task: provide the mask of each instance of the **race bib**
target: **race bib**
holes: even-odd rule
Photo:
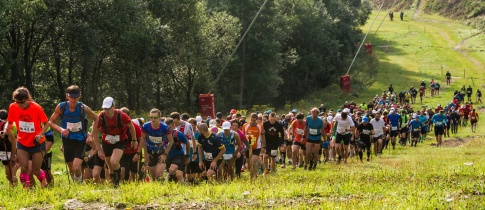
[[[413,129],[414,132],[417,132],[421,130],[418,128]]]
[[[157,144],[158,144],[162,143],[163,139],[162,137],[149,136],[149,140],[154,143]]]
[[[472,115],[471,119],[474,120],[477,118],[473,116]]]
[[[441,126],[442,124],[442,122],[436,122],[436,126]]]
[[[73,123],[67,122],[67,126],[66,127],[68,131],[73,132],[78,132],[82,130],[82,124],[81,122],[75,123]]]
[[[398,129],[397,126],[392,126],[391,129],[392,131],[396,131]]]
[[[384,131],[381,129],[376,129],[375,132],[376,130],[375,134],[380,134]]]
[[[318,133],[318,129],[314,129],[310,128],[309,130],[309,134],[312,135],[317,135]]]
[[[11,152],[0,151],[0,160],[2,161],[6,161],[10,160],[11,156]]]
[[[212,160],[213,158],[212,153],[208,153],[204,151],[204,155],[206,160]]]
[[[223,156],[223,160],[231,160],[233,158],[233,154],[224,154]],[[212,157],[212,154],[210,154],[210,157]]]
[[[27,122],[19,121],[19,130],[26,133],[34,133],[35,131],[34,123],[32,122]]]
[[[362,132],[362,134],[368,135],[372,132],[370,130],[364,129]]]
[[[110,144],[114,144],[120,141],[120,136],[118,135],[106,135],[105,137],[105,141],[109,142]]]
[[[296,131],[297,134],[300,135],[304,135],[304,130],[299,128],[297,128]]]
[[[249,141],[250,139],[250,144],[251,146],[255,145],[256,141],[257,140],[253,137],[255,136],[250,135],[249,138],[250,136]]]
[[[270,156],[277,156],[278,152],[277,150],[271,150],[270,154],[272,155]]]

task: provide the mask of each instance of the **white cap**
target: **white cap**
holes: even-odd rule
[[[213,119],[209,121],[209,127],[215,127],[217,124],[216,120],[214,119]]]
[[[136,119],[132,119],[133,124],[135,124],[139,126],[140,126],[140,122]]]
[[[350,109],[346,108],[343,110],[343,112],[350,113]]]
[[[231,123],[227,121],[225,122],[223,122],[222,126],[223,130],[230,130],[231,126]]]
[[[200,116],[196,116],[196,120],[197,124],[200,124],[202,121],[202,117]]]
[[[111,97],[106,97],[103,101],[102,108],[104,109],[108,109],[112,107],[114,104],[115,106],[114,99]]]

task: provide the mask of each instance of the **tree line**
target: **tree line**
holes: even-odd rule
[[[277,107],[302,98],[308,93],[335,83],[337,76],[345,73],[345,66],[354,54],[363,35],[359,27],[365,23],[371,11],[367,1],[355,0],[269,0],[233,57],[229,57],[256,14],[264,0],[225,1],[218,0],[104,0],[69,1],[63,0],[0,0],[0,87],[3,91],[0,106],[6,108],[12,101],[10,93],[19,86],[26,86],[31,92],[35,100],[49,111],[53,110],[56,103],[65,100],[65,89],[72,84],[80,85],[83,96],[82,101],[95,109],[99,108],[104,97],[112,95],[122,105],[134,110],[147,110],[155,106],[166,112],[173,110],[195,113],[197,109],[197,96],[201,93],[215,93],[217,109],[245,108],[255,104],[271,104]],[[224,68],[226,60],[229,64]]]

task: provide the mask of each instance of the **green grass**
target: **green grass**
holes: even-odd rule
[[[416,22],[410,18],[414,12],[408,11],[404,21],[397,20],[393,21],[386,19],[376,34],[374,34],[380,22],[386,13],[382,11],[365,42],[373,44],[374,54],[379,60],[376,75],[368,76],[373,79],[371,85],[364,87],[353,87],[349,95],[339,90],[338,85],[334,85],[319,91],[314,92],[304,99],[290,106],[302,110],[306,110],[314,106],[318,106],[323,103],[332,108],[337,108],[346,101],[353,101],[357,103],[368,102],[377,94],[387,91],[388,85],[393,84],[395,91],[408,90],[412,86],[418,88],[421,80],[425,80],[428,87],[431,79],[439,80],[442,88],[440,96],[433,98],[427,97],[423,100],[425,105],[435,106],[439,103],[441,104],[451,101],[453,92],[459,89],[464,85],[471,85],[475,90],[479,88],[484,89],[485,69],[485,32],[470,39],[460,48],[470,57],[465,57],[462,53],[455,50],[456,46],[464,39],[480,32],[480,31],[440,16],[421,14]],[[446,86],[445,77],[446,71],[450,71],[455,80],[450,86]],[[359,66],[354,66],[350,72],[351,79],[359,70]],[[375,12],[362,30],[367,32]],[[368,56],[362,52],[359,56]],[[416,106],[421,108],[421,103]],[[338,84],[338,78],[335,79]]]
[[[458,137],[470,140],[464,145],[439,148],[429,146],[435,141],[430,137],[416,148],[398,146],[395,151],[387,152],[380,158],[373,157],[372,163],[359,163],[354,160],[347,165],[338,165],[332,164],[320,165],[316,171],[307,172],[302,170],[279,169],[277,174],[259,178],[255,181],[249,181],[248,172],[243,173],[243,177],[231,183],[213,184],[202,184],[198,186],[189,186],[170,183],[134,183],[121,185],[119,189],[114,189],[109,185],[74,184],[68,185],[61,152],[57,149],[61,145],[58,135],[54,147],[54,157],[53,171],[63,173],[55,176],[56,185],[52,188],[46,189],[23,190],[20,186],[9,187],[4,176],[0,177],[0,208],[15,209],[30,207],[38,209],[49,208],[62,209],[67,199],[75,199],[87,204],[78,207],[93,209],[117,207],[121,203],[132,209],[150,207],[157,209],[178,208],[218,208],[257,208],[306,209],[310,208],[327,209],[345,208],[352,209],[481,209],[485,204],[485,173],[485,157],[482,153],[485,149],[485,125],[480,122],[477,133],[471,133],[469,129],[461,130],[448,144]],[[354,96],[346,95],[332,89],[327,89],[314,93],[304,100],[291,106],[304,110],[323,102],[333,109],[346,100],[353,100],[359,103],[370,100],[375,94],[387,89],[391,82],[397,91],[408,89],[412,84],[416,87],[422,78],[429,84],[431,78],[438,79],[444,88],[443,95],[433,98],[425,97],[425,104],[433,105],[451,100],[451,92],[472,82],[471,77],[474,77],[475,88],[483,85],[484,77],[484,70],[458,52],[453,49],[461,40],[478,32],[470,28],[440,17],[421,15],[419,21],[411,21],[408,16],[405,21],[386,21],[376,35],[368,37],[374,45],[374,51],[379,60],[378,68],[372,84],[365,88],[353,91]],[[469,40],[461,49],[477,49],[484,46],[484,33]],[[484,52],[477,50],[466,53],[481,63],[485,64]],[[447,88],[443,77],[447,69],[455,78],[454,83]],[[389,51],[383,52],[381,46],[389,45]],[[360,67],[356,66],[350,72],[351,77]],[[464,165],[467,162],[473,162],[471,166]],[[362,27],[365,32],[369,25]],[[242,193],[246,191],[250,192],[247,196]],[[463,69],[467,71],[463,78]]]

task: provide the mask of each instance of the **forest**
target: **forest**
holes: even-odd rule
[[[365,1],[357,0],[144,0],[0,0],[0,85],[1,91],[0,106],[5,110],[12,101],[12,91],[22,85],[30,90],[34,100],[43,105],[47,113],[51,112],[57,103],[65,100],[65,90],[70,85],[75,84],[81,86],[83,102],[98,111],[104,97],[111,96],[117,100],[117,106],[125,106],[133,110],[143,111],[156,107],[167,113],[176,110],[182,112],[197,113],[197,96],[202,93],[215,93],[217,110],[247,108],[255,104],[270,104],[276,107],[302,99],[308,93],[338,82],[338,76],[344,74],[364,35],[360,27],[365,24],[371,14],[371,6]],[[241,39],[260,9],[259,15],[243,40]]]

